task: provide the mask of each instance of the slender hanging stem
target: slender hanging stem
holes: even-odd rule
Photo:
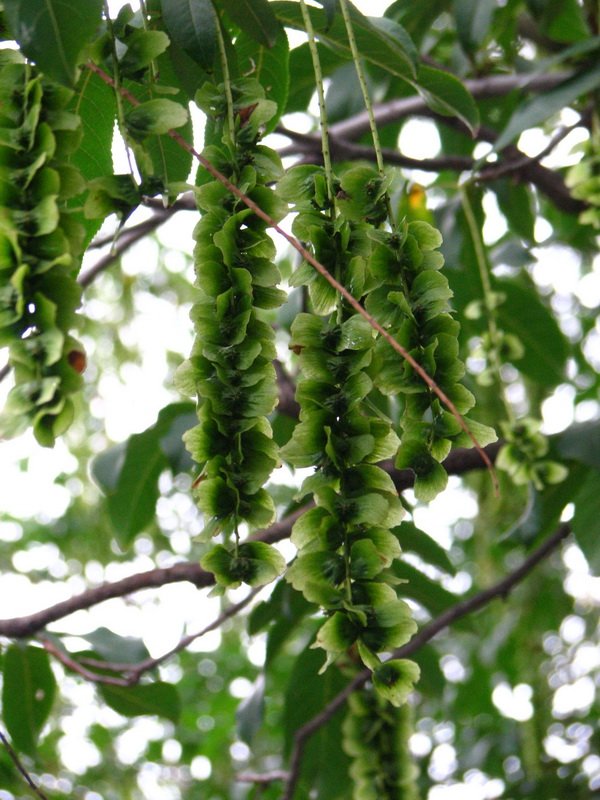
[[[385,178],[385,168],[376,120],[374,113],[369,90],[359,51],[357,45],[351,18],[346,0],[339,0],[341,10],[345,25],[352,56],[369,121],[369,124],[377,166],[381,179]],[[388,192],[386,191],[385,200],[389,223],[393,232],[397,229]]]
[[[483,290],[483,299],[486,315],[490,345],[489,357],[498,383],[501,399],[505,409],[507,420],[510,423],[514,422],[514,414],[505,394],[501,371],[501,363],[499,358],[498,347],[500,336],[497,320],[496,304],[492,287],[487,259],[481,234],[468,193],[468,189],[463,186],[460,190],[461,203],[473,245]]]
[[[335,203],[335,195],[333,185],[333,173],[331,159],[323,79],[321,65],[311,18],[305,0],[299,0],[304,23],[308,38],[308,42],[312,61],[318,100],[321,135],[321,146],[327,186],[328,198],[333,210]]]
[[[140,0],[140,12],[142,19],[142,24],[144,31],[148,31],[148,13],[145,0]],[[154,59],[150,63],[150,73],[151,83],[156,83],[158,75],[158,71]]]
[[[234,106],[231,85],[231,80],[224,37],[219,16],[215,9],[217,38],[220,61],[223,75],[223,79],[227,108],[227,124],[229,137],[232,144],[235,144],[234,115]]]
[[[108,4],[108,0],[104,0],[104,10],[111,47],[111,53],[114,64],[114,93],[116,106],[118,127],[124,143],[129,169],[132,176],[135,176],[135,172],[131,157],[130,147],[128,143],[122,99],[123,94],[120,79],[119,67],[114,29],[110,15]]]

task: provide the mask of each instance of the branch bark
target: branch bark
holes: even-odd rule
[[[560,175],[539,163],[537,158],[528,158],[513,144],[503,149],[502,170],[510,173],[520,182],[531,182],[561,210],[576,215],[587,208],[587,204],[572,197]],[[477,100],[504,95],[515,90],[529,91],[542,93],[559,85],[571,77],[574,73],[564,71],[554,73],[534,75],[497,75],[465,81],[465,85]],[[369,131],[369,121],[365,111],[330,126],[331,147],[335,158],[373,158],[372,148],[356,144],[352,141]],[[421,97],[409,97],[390,101],[374,106],[374,114],[379,127],[411,116],[429,117],[469,135],[467,130],[459,120],[437,114],[430,109]],[[431,171],[446,169],[461,171],[471,169],[474,165],[473,160],[458,156],[442,156],[438,159],[409,159],[396,151],[387,149],[385,156],[389,163]],[[282,156],[303,154],[313,157],[321,151],[318,137],[307,134],[300,134],[284,129],[279,129],[280,133],[293,139],[296,144],[281,151]],[[497,132],[486,126],[481,126],[476,135],[477,140],[494,143],[498,137]],[[482,180],[490,180],[484,169],[480,176]]]
[[[456,604],[433,620],[416,634],[412,640],[392,653],[391,658],[406,658],[412,655],[441,631],[460,619],[479,610],[496,598],[506,598],[512,589],[519,583],[542,561],[548,557],[571,532],[569,524],[564,522],[516,569],[494,585]],[[372,673],[369,669],[364,669],[356,675],[354,679],[314,717],[302,726],[296,733],[290,761],[290,767],[282,800],[292,800],[300,771],[304,749],[307,741],[315,732],[325,725],[346,702],[352,693],[362,687],[370,678]]]
[[[199,631],[184,637],[170,650],[160,656],[132,664],[107,662],[98,660],[88,659],[75,660],[58,646],[50,639],[44,636],[40,636],[40,641],[46,650],[66,667],[92,682],[115,686],[128,687],[137,684],[143,674],[154,669],[173,655],[187,648],[192,642],[219,627],[226,621],[239,613],[264,587],[260,586],[253,589],[239,602],[230,606],[214,620]],[[93,672],[93,668],[102,669],[105,673]],[[114,675],[106,675],[106,671],[112,672]]]
[[[6,736],[0,730],[0,740],[4,746],[10,758],[13,762],[16,768],[35,795],[42,800],[48,800],[47,796],[33,780],[21,761],[18,755],[11,745]]]
[[[46,626],[79,610],[85,610],[106,600],[122,597],[149,588],[157,588],[174,582],[189,581],[198,588],[205,588],[214,585],[214,576],[194,562],[181,562],[168,567],[154,569],[133,575],[118,581],[102,584],[33,614],[25,616],[0,620],[0,635],[17,639],[29,637],[43,630]],[[456,449],[443,463],[449,474],[459,475],[471,470],[480,469],[486,466],[478,451],[471,449]],[[294,523],[310,505],[306,505],[266,529],[252,534],[251,539],[273,544],[289,537]],[[390,460],[382,465],[388,470],[399,492],[411,487],[414,483],[414,476],[411,470],[396,470]],[[500,444],[496,443],[485,448],[486,455],[491,461],[495,460]]]
[[[542,93],[555,87],[573,76],[572,72],[563,71],[559,72],[534,75],[495,75],[464,81],[464,84],[475,99],[482,99],[505,95],[515,90],[528,91]],[[421,97],[410,97],[398,99],[375,105],[374,109],[377,125],[384,125],[410,116],[431,115],[430,109]],[[347,119],[330,125],[330,136],[350,140],[356,139],[369,130],[369,121],[366,112],[361,112]]]

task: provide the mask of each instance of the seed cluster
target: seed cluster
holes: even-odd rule
[[[13,368],[15,382],[0,420],[0,436],[15,436],[31,425],[38,442],[49,447],[69,425],[73,416],[72,394],[80,387],[85,358],[82,347],[71,335],[80,301],[80,290],[76,282],[83,232],[65,203],[83,190],[83,181],[77,170],[69,164],[69,157],[80,142],[80,118],[67,109],[73,92],[46,81],[31,65],[15,62],[0,67],[0,190],[2,197],[0,216],[0,345],[9,347],[9,362]]]

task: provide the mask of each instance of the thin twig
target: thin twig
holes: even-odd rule
[[[48,800],[48,797],[34,781],[22,763],[18,755],[2,731],[0,731],[0,738],[9,756],[13,762],[16,768],[36,796],[42,800]]]
[[[411,641],[394,651],[390,657],[396,659],[411,656],[441,631],[460,619],[482,608],[496,598],[506,598],[512,589],[520,582],[542,561],[550,555],[571,532],[570,524],[564,522],[516,569],[494,585],[456,604],[438,616],[416,634]],[[371,677],[371,670],[365,669],[356,675],[354,679],[316,715],[296,731],[290,762],[290,769],[282,800],[292,800],[296,784],[298,780],[305,746],[309,738],[332,718],[337,711],[344,705],[352,693],[364,685]]]
[[[52,656],[68,669],[78,674],[87,680],[96,683],[101,683],[114,686],[125,687],[129,685],[126,679],[118,677],[108,676],[93,672],[72,658],[67,652],[63,650],[51,640],[44,636],[40,636],[39,640],[46,652]]]
[[[40,640],[45,649],[65,666],[91,682],[117,686],[128,687],[137,684],[143,674],[154,669],[173,655],[187,648],[193,641],[218,628],[227,620],[231,618],[248,605],[251,601],[264,587],[260,586],[253,589],[239,602],[230,606],[218,617],[199,631],[184,637],[171,649],[160,656],[153,658],[149,658],[134,664],[104,662],[100,660],[88,659],[78,661],[72,658],[49,639],[43,635]],[[122,673],[123,677],[115,677],[90,670],[89,666],[115,673]]]
[[[549,141],[545,147],[534,156],[524,156],[520,159],[511,159],[503,162],[498,165],[493,165],[483,168],[475,177],[475,181],[491,181],[510,173],[529,166],[533,163],[538,163],[552,152],[558,145],[563,140],[572,132],[578,128],[586,125],[585,116],[587,115],[582,115],[577,121],[571,125],[561,127]]]
[[[288,780],[289,776],[288,772],[281,770],[274,770],[267,773],[240,773],[235,776],[236,782],[244,783],[263,784],[270,784],[276,782]]]
[[[408,157],[391,148],[382,148],[381,152],[385,163],[408,168],[437,172],[445,170],[462,171],[471,169],[475,163],[473,159],[467,156],[452,155],[420,159]],[[280,157],[303,155],[312,158],[320,158],[320,148],[318,140],[314,135],[293,131],[279,124],[275,132],[292,140],[293,144],[278,150]],[[376,154],[374,148],[368,145],[363,145],[338,137],[330,137],[330,148],[332,157],[335,161],[350,160],[368,160],[376,163]]]
[[[156,588],[172,583],[188,581],[198,588],[205,588],[214,585],[214,576],[201,568],[197,562],[181,562],[169,567],[159,568],[129,576],[121,580],[102,584],[30,615],[0,620],[0,635],[17,639],[33,636],[47,626],[79,610],[84,610],[110,599],[119,598],[149,588]],[[449,474],[459,475],[471,470],[481,469],[485,464],[477,451],[462,448],[453,451],[443,463],[444,467]],[[307,504],[267,528],[251,535],[251,540],[273,543],[289,538],[293,524],[307,509]],[[414,473],[410,470],[395,470],[391,461],[381,463],[390,474],[398,492],[414,486]],[[500,444],[496,443],[486,447],[486,455],[491,460],[495,460]]]
[[[134,244],[156,229],[172,216],[172,209],[158,209],[147,219],[123,231],[116,241],[114,248],[78,277],[78,284],[85,288],[90,285],[100,273],[104,271],[119,259]]]
[[[122,228],[115,234],[107,234],[103,236],[99,236],[92,240],[87,249],[88,251],[101,248],[107,245],[116,245],[121,238],[128,236],[139,229],[146,230],[150,220],[146,219],[131,226]],[[157,204],[152,206],[146,201],[143,206],[154,207],[159,217],[164,214],[167,217],[171,216],[177,211],[183,209],[175,203],[165,208],[160,200]],[[160,225],[163,219],[150,226],[152,230]]]
[[[543,93],[566,81],[573,76],[573,72],[562,71],[537,75],[493,75],[464,81],[464,85],[474,98],[481,99],[504,95],[515,90]],[[430,116],[432,112],[423,98],[419,96],[413,96],[388,101],[375,105],[374,112],[376,121],[379,126],[388,124],[410,116]],[[369,119],[365,110],[346,119],[331,125],[330,132],[332,136],[349,140],[358,138],[369,131]]]

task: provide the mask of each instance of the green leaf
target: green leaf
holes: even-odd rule
[[[283,714],[284,742],[284,753],[289,754],[296,732],[302,725],[321,711],[333,697],[346,686],[348,679],[340,670],[329,669],[324,675],[318,672],[323,659],[322,653],[306,647],[293,662],[286,689]],[[310,797],[312,788],[319,800],[338,800],[351,797],[352,791],[348,777],[349,760],[342,750],[341,715],[337,713],[309,739],[303,755],[296,797]]]
[[[237,37],[235,45],[239,67],[242,74],[252,77],[259,81],[265,92],[265,98],[277,104],[277,112],[268,122],[265,129],[267,133],[273,130],[286,108],[290,81],[289,62],[290,53],[288,40],[284,30],[280,29],[272,46],[266,47],[258,42],[244,31]]]
[[[271,48],[274,44],[280,31],[280,26],[268,0],[216,0],[216,4],[222,8],[241,29],[261,44]]]
[[[117,486],[120,474],[124,463],[127,446],[127,442],[122,442],[104,451],[94,458],[91,464],[91,473],[93,478],[105,494],[109,494],[115,491]]]
[[[217,52],[217,20],[211,0],[161,0],[161,5],[165,26],[173,44],[181,48],[197,63],[205,70],[210,71],[213,67]]]
[[[324,9],[329,23],[330,25],[333,20],[337,10],[337,0],[317,0],[317,1]]]
[[[102,627],[82,637],[91,645],[94,651],[103,659],[110,662],[135,664],[147,659],[150,655],[142,640],[131,637],[123,637],[106,628]]]
[[[532,195],[528,186],[507,180],[492,182],[491,187],[496,195],[500,209],[505,216],[509,225],[510,230],[529,242],[535,242],[534,228],[535,220]]]
[[[82,50],[93,37],[101,22],[102,0],[79,0],[75,4],[70,0],[4,0],[4,14],[14,37],[18,42],[24,54],[38,65],[41,70],[57,82],[72,86],[75,82],[76,70]]]
[[[469,53],[474,53],[484,40],[488,33],[493,12],[496,5],[494,0],[454,0],[454,12],[458,37],[463,48]]]
[[[238,734],[240,739],[250,745],[254,736],[260,728],[263,721],[265,704],[264,700],[265,692],[265,677],[261,673],[255,681],[253,691],[245,698],[240,703],[235,713]]]
[[[406,551],[415,553],[421,557],[425,562],[434,566],[452,575],[456,574],[455,568],[449,558],[447,551],[443,548],[425,532],[417,528],[413,523],[407,522],[403,522],[392,531],[398,539],[403,552]]]
[[[589,470],[587,475],[574,498],[575,506],[575,513],[571,522],[572,529],[581,548],[594,574],[600,576],[600,470]]]
[[[576,460],[600,470],[600,422],[595,421],[572,426],[556,437],[558,453],[565,458]]]
[[[479,113],[473,97],[460,80],[453,75],[445,71],[426,66],[420,66],[417,79],[414,84],[431,109],[445,116],[453,116],[459,118],[474,134],[479,125]]]
[[[130,439],[111,448],[97,456],[92,463],[91,471],[94,479],[107,496],[107,506],[110,519],[120,546],[126,549],[137,534],[153,519],[158,492],[158,479],[161,472],[170,466],[174,473],[188,469],[191,463],[180,437],[195,421],[192,403],[173,403],[162,409],[155,424],[142,433],[133,435]]]
[[[530,378],[546,387],[555,386],[563,380],[566,363],[570,348],[569,343],[560,329],[553,314],[545,307],[534,288],[528,289],[514,281],[502,280],[496,282],[494,288],[506,295],[506,300],[497,310],[500,327],[518,338],[525,347],[525,354],[516,364],[519,370]]]
[[[76,93],[69,107],[72,111],[80,116],[82,137],[79,145],[69,157],[69,163],[77,169],[85,180],[89,181],[99,176],[107,176],[113,173],[112,148],[116,112],[115,91],[90,70],[85,70],[77,85]],[[84,226],[86,234],[83,244],[84,248],[89,243],[101,224],[101,220],[86,219],[83,214],[77,213],[77,219]],[[81,202],[77,199],[70,202],[71,207],[76,207]]]
[[[594,90],[600,86],[600,66],[596,65],[588,70],[577,74],[555,88],[544,92],[518,106],[493,146],[494,150],[499,151],[515,140],[524,130],[534,127],[547,120],[574,102],[577,98]]]
[[[131,543],[136,534],[145,528],[154,517],[156,503],[159,494],[158,481],[160,474],[168,465],[167,459],[158,444],[155,431],[151,429],[143,433],[134,435],[128,440],[123,463],[115,489],[107,498],[107,507],[117,540],[122,548],[126,549]]]
[[[51,709],[56,689],[56,681],[49,662],[49,657],[45,650],[38,647],[15,644],[9,646],[4,654],[2,697],[2,713],[3,721],[17,749],[31,755],[35,753],[38,737]]]
[[[109,707],[126,717],[132,717],[144,715],[156,715],[174,722],[178,721],[181,711],[181,702],[176,687],[166,682],[158,681],[151,684],[126,687],[103,685],[99,687],[99,693]]]
[[[152,99],[132,108],[125,115],[125,122],[128,132],[134,140],[141,141],[151,135],[159,135],[166,134],[169,130],[181,127],[188,122],[188,112],[182,105],[167,99]]]
[[[546,35],[555,41],[568,43],[587,39],[590,35],[590,31],[584,15],[584,10],[576,0],[548,0],[545,5],[541,28]]]
[[[559,523],[561,515],[568,503],[573,501],[588,472],[587,468],[581,464],[575,463],[570,466],[568,477],[562,482],[547,486],[540,492],[531,486],[527,505],[520,519],[505,534],[506,538],[513,538],[522,542],[527,546],[531,546],[553,532]]]
[[[407,582],[401,588],[402,595],[419,603],[435,617],[456,603],[458,598],[438,583],[427,576],[417,568],[405,561],[398,560],[393,563],[391,568],[395,576]]]
[[[143,142],[143,148],[152,161],[152,176],[158,178],[160,182],[168,188],[168,184],[186,181],[190,173],[193,157],[189,152],[167,134],[151,136]],[[155,63],[160,76],[161,85],[168,87],[175,87],[178,83],[177,78],[171,57],[172,47],[168,52],[159,56]],[[192,121],[189,117],[186,123],[179,128],[178,132],[184,140],[191,143],[193,139]],[[171,100],[176,102],[181,109],[187,107],[189,97],[181,90],[176,94],[171,94]],[[152,86],[146,94],[137,92],[138,100],[152,99]],[[144,174],[144,178],[150,177]]]
[[[385,70],[406,80],[416,77],[416,61],[414,49],[409,37],[401,41],[376,26],[356,9],[351,6],[351,17],[358,49],[365,59]],[[345,26],[339,14],[330,26],[326,12],[310,7],[309,12],[318,40],[351,61],[351,53]],[[304,30],[303,18],[298,3],[287,0],[276,0],[270,4],[282,24],[295,29]]]

